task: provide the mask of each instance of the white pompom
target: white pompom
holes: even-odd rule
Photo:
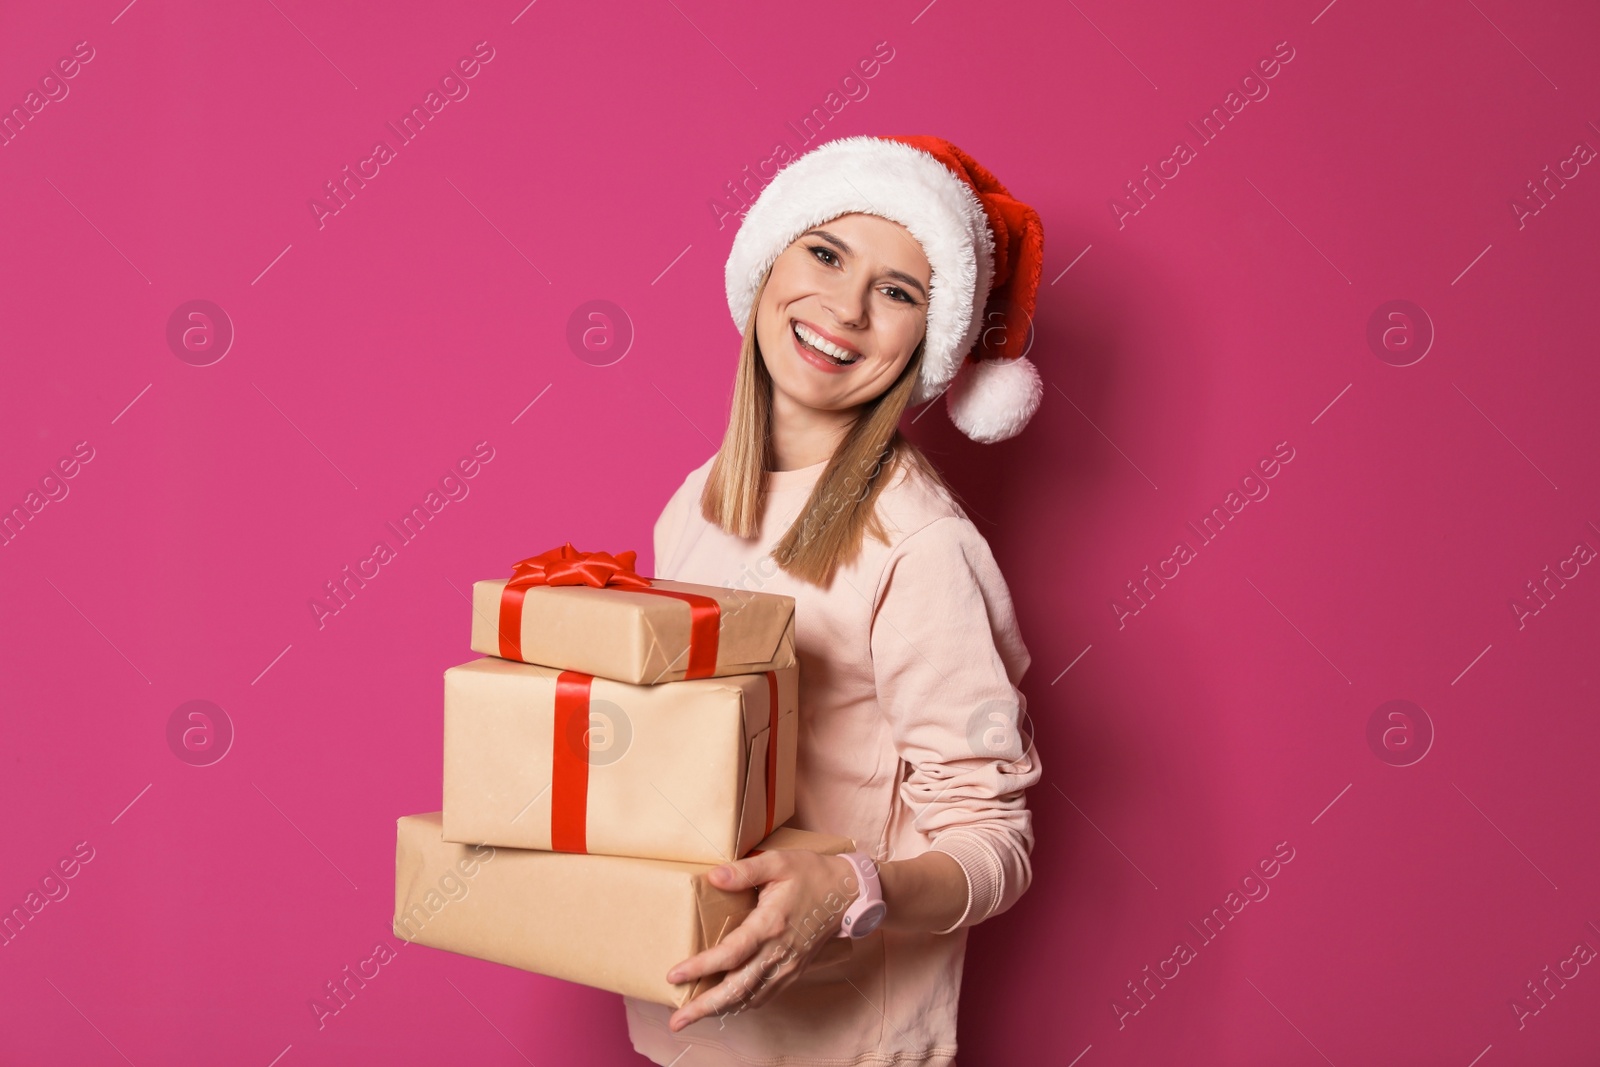
[[[993,443],[1013,437],[1022,430],[1040,405],[1043,392],[1043,384],[1036,368],[1025,356],[1001,361],[984,360],[963,366],[947,393],[946,406],[952,421],[970,438],[981,443]]]

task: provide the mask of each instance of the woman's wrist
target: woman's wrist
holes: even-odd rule
[[[968,885],[965,871],[955,858],[944,852],[931,850],[911,859],[890,861],[878,865],[881,890],[887,909],[882,927],[909,932],[936,933],[946,931],[965,915],[968,899]]]

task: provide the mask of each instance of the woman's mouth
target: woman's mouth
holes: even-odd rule
[[[821,369],[836,373],[842,371],[860,361],[862,357],[860,353],[835,345],[797,320],[791,322],[791,332],[798,352],[806,360]]]

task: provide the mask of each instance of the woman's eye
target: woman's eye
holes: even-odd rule
[[[808,251],[821,262],[829,266],[838,265],[837,254],[830,248],[823,245],[806,246]],[[892,299],[914,305],[917,301],[904,290],[898,287],[891,286],[881,290]]]

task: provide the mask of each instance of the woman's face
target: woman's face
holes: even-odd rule
[[[774,262],[758,307],[756,325],[758,347],[776,389],[804,407],[830,411],[848,410],[877,398],[894,383],[925,335],[931,268],[918,242],[900,224],[870,214],[848,214],[817,226],[798,237]],[[820,351],[810,346],[820,339],[833,347]]]

